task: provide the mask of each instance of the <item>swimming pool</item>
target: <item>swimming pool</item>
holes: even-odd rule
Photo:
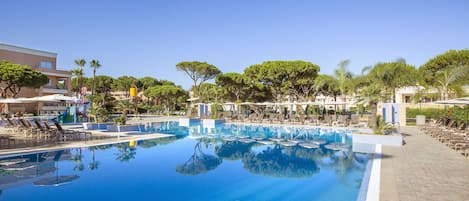
[[[177,137],[165,138],[84,148],[76,148],[0,159],[0,186],[2,190],[0,200],[164,200],[356,200],[368,160],[368,154],[352,153],[350,131],[314,128],[269,127],[225,124],[211,128],[196,125],[189,127],[179,127],[176,122],[153,124],[153,129],[158,132],[177,134]]]

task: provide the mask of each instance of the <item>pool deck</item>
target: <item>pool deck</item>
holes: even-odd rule
[[[447,147],[443,144],[425,134],[416,127],[402,127],[401,130],[404,136],[405,145],[401,147],[386,146],[382,146],[381,180],[380,193],[380,200],[384,201],[399,200],[407,201],[428,200],[469,200],[469,160],[463,156]]]
[[[115,136],[115,138],[99,139],[95,140],[81,141],[75,141],[65,142],[53,145],[48,145],[32,147],[23,148],[7,149],[0,149],[0,158],[26,154],[30,153],[51,151],[65,149],[69,148],[84,147],[103,145],[109,144],[129,142],[130,141],[146,140],[151,139],[164,138],[173,136],[174,135],[157,134],[134,135],[130,133],[126,133],[106,132],[106,136]],[[91,131],[94,135],[102,131]]]
[[[84,141],[73,141],[56,144],[52,145],[48,145],[32,147],[9,149],[0,149],[0,158],[30,153],[51,151],[63,149],[81,147],[85,147],[109,144],[128,142],[134,140],[143,140],[161,138],[171,137],[174,135],[160,134],[148,134],[142,135],[138,133],[132,132],[108,132],[100,130],[86,130],[92,133],[92,135],[99,135],[103,136],[112,137],[112,138],[101,139]],[[143,119],[130,119],[129,122],[132,123],[159,122],[157,121],[173,121],[179,118],[173,116],[169,117],[165,116],[159,116],[161,117],[150,118],[142,120]],[[63,128],[66,129],[78,130],[83,131],[83,128],[81,124],[77,124],[73,125],[63,125]],[[0,134],[2,131],[0,128]]]

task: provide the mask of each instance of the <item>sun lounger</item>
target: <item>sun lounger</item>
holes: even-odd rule
[[[21,119],[18,119],[18,120],[20,127],[20,128],[25,136],[28,137],[39,137],[40,131],[32,125],[29,121]]]
[[[77,131],[78,130],[63,129],[59,122],[54,122],[55,125],[57,129],[57,132],[61,135],[62,139],[67,140],[68,138],[75,139],[81,139],[81,135],[83,134],[84,135],[84,139],[86,140],[88,139],[87,136],[91,136],[91,132]]]
[[[36,126],[43,134],[46,138],[52,137],[56,135],[56,129],[51,129],[53,128],[48,129],[47,127],[41,125],[41,124],[38,120],[34,120],[34,122]]]

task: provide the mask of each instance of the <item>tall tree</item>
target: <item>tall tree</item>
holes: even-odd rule
[[[147,89],[150,87],[158,85],[161,85],[161,83],[155,78],[147,76],[144,77],[139,79],[139,80],[142,84],[142,91],[146,90]]]
[[[378,103],[383,100],[382,92],[382,88],[383,86],[381,84],[370,79],[364,85],[359,91],[359,96],[358,101],[363,102],[365,102],[369,104],[371,111],[371,116],[369,120],[369,125],[372,129],[376,130],[378,127],[377,115],[378,113]]]
[[[193,81],[194,83],[194,88],[198,91],[199,101],[199,102],[203,102],[203,98],[201,93],[200,86],[203,83],[209,80],[216,78],[221,72],[217,67],[213,65],[206,62],[192,61],[193,62],[184,61],[177,64],[176,67],[177,70],[185,72]]]
[[[201,93],[204,97],[208,97],[206,100],[209,102],[213,102],[217,103],[221,101],[223,93],[223,88],[215,84],[209,83],[202,83],[200,87]]]
[[[186,91],[180,87],[171,85],[158,85],[156,86],[151,87],[144,91],[144,95],[147,97],[155,99],[160,99],[162,102],[166,112],[168,112],[172,109],[174,109],[175,108],[170,106],[176,106],[178,98],[182,96],[186,96]]]
[[[20,92],[23,87],[32,88],[39,88],[44,85],[48,83],[49,81],[48,77],[40,72],[32,70],[29,66],[25,66],[4,61],[0,61],[0,83],[4,83],[4,85],[0,85],[0,97],[6,98],[11,97],[16,97]]]
[[[308,99],[313,99],[311,97],[314,93],[314,82],[320,69],[320,67],[310,62],[300,61],[292,61],[286,66],[286,70],[288,75],[287,87],[289,94],[296,98],[299,101],[304,102]]]
[[[396,89],[405,86],[415,86],[418,82],[416,71],[414,67],[405,63],[406,60],[400,59],[395,62],[391,62],[379,63],[375,65],[373,69],[372,68],[368,74],[372,79],[381,84],[384,88],[386,92],[385,94],[387,98],[392,100],[394,102],[396,101],[395,98]]]
[[[338,80],[333,77],[329,75],[323,74],[319,74],[315,80],[314,81],[313,85],[314,91],[318,94],[322,94],[323,96],[327,96],[334,97],[335,101],[340,94],[340,90]]]
[[[350,62],[349,60],[344,60],[339,63],[337,68],[334,72],[335,75],[338,82],[338,86],[339,88],[342,101],[344,102],[343,109],[344,111],[346,108],[346,98],[351,88],[351,81],[353,77],[352,73],[348,70],[348,66]]]
[[[101,67],[101,65],[99,61],[100,60],[96,60],[92,59],[90,63],[90,67],[93,68],[93,75],[92,90],[92,95],[90,96],[93,96],[95,91],[95,84],[96,70]]]
[[[288,73],[286,68],[289,64],[289,61],[267,61],[260,64],[255,64],[250,66],[244,70],[244,75],[248,78],[248,82],[254,83],[258,82],[266,86],[270,89],[273,96],[276,102],[281,102],[284,94],[285,88],[287,87],[288,77]]]
[[[80,88],[81,90],[80,83],[79,85],[81,79],[79,79],[83,76],[83,72],[82,69],[78,68],[74,69],[73,68],[71,72],[72,74],[72,81],[75,81],[75,83],[71,85],[73,86],[72,88],[72,92],[73,90],[76,94],[80,93]]]
[[[464,66],[469,65],[469,52],[468,48],[463,50],[450,50],[431,59],[419,68],[419,74],[423,75],[422,85],[427,85],[432,86],[436,81],[436,77],[438,72],[447,68],[456,68],[460,66]],[[469,75],[466,75],[465,79],[469,81]]]
[[[362,71],[362,75],[354,79],[354,87],[356,88],[355,92],[359,95],[357,96],[358,102],[367,103],[370,107],[371,111],[371,115],[369,121],[369,125],[372,129],[376,130],[378,127],[378,103],[383,101],[390,97],[382,90],[386,88],[381,76],[376,76],[374,72],[379,71],[382,65],[381,63],[377,63],[373,68],[365,67]],[[366,74],[364,73],[369,72]]]
[[[234,101],[239,102],[241,98],[245,91],[246,85],[244,76],[241,74],[233,72],[229,72],[231,73],[227,73],[219,75],[216,79],[215,83],[223,88],[223,89],[230,99],[230,101]],[[231,97],[233,97],[236,99],[231,99]]]
[[[452,91],[457,93],[458,92],[462,91],[461,86],[462,88],[462,84],[469,84],[468,80],[464,79],[469,73],[469,65],[465,65],[467,66],[460,66],[453,68],[446,68],[436,73],[434,78],[436,82],[433,84],[439,91],[441,95],[441,99],[446,100],[449,98],[449,93]]]
[[[113,102],[113,98],[110,93],[112,89],[111,87],[113,84],[114,80],[112,77],[103,75],[98,75],[100,76],[96,76],[94,80],[95,84],[95,96],[92,96],[91,99],[93,103],[96,103],[101,106],[105,106],[109,111],[113,105],[111,103]]]
[[[79,86],[79,91],[81,91],[81,89],[83,86],[83,75],[84,75],[83,71],[83,67],[84,67],[86,63],[85,59],[81,58],[79,59],[77,59],[74,61],[77,66],[79,66],[80,72],[82,72],[78,74],[80,75],[78,78],[78,82],[77,86]]]
[[[124,91],[127,98],[128,96],[129,98],[129,91],[130,87],[135,86],[137,85],[138,81],[138,79],[134,77],[130,76],[121,76],[113,80],[113,90],[120,91]]]

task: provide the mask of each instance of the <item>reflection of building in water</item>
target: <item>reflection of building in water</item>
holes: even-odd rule
[[[4,189],[30,184],[35,181],[42,178],[53,176],[56,170],[55,162],[62,160],[70,160],[71,158],[70,150],[61,150],[61,151],[31,154],[22,156],[5,158],[0,159],[0,189]]]
[[[212,134],[216,134],[217,132],[218,127],[215,125],[207,125],[197,124],[199,125],[190,126],[189,129],[189,136],[195,138],[202,137],[206,135]]]

